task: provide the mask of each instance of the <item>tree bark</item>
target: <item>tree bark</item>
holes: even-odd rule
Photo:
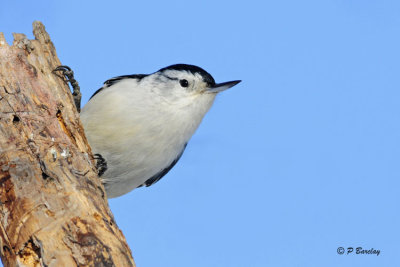
[[[14,41],[12,47],[7,44],[2,33],[0,33],[0,252],[2,261],[5,266],[135,266],[130,250],[122,233],[118,228],[109,209],[104,189],[96,173],[92,153],[87,141],[68,86],[63,78],[55,75],[52,71],[61,64],[49,36],[41,22],[33,22],[33,31],[36,40],[28,40],[24,34],[14,34]]]

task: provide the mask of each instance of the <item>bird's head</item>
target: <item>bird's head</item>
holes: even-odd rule
[[[177,101],[189,98],[191,99],[199,97],[203,98],[204,97],[213,99],[216,94],[232,87],[240,82],[240,80],[231,81],[222,83],[216,83],[213,77],[203,69],[194,65],[180,64],[176,64],[161,69],[149,76],[155,88],[159,88],[159,93],[171,100],[175,99]]]

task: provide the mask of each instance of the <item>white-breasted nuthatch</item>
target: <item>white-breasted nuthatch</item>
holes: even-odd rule
[[[140,186],[150,186],[159,180],[174,166],[181,156],[187,144],[215,99],[216,94],[239,83],[239,80],[216,84],[211,75],[201,68],[191,65],[177,64],[162,69],[149,75],[144,74],[119,76],[106,81],[103,87],[97,90],[81,111],[81,118],[88,141],[98,158],[100,168],[99,173],[109,198],[121,196]]]

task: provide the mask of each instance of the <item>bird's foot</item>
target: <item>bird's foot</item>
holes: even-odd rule
[[[61,75],[57,75],[60,77],[65,78],[67,83],[69,82],[71,84],[73,91],[72,93],[75,105],[78,111],[79,112],[80,112],[81,104],[81,96],[80,87],[78,83],[75,79],[74,77],[74,73],[70,67],[64,65],[60,65],[62,66],[59,66],[55,69],[52,71],[55,73],[59,71],[63,74]]]
[[[99,176],[102,176],[107,169],[108,169],[106,160],[103,158],[101,154],[94,154],[94,158],[96,161],[96,167]]]

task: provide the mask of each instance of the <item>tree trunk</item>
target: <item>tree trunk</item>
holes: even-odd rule
[[[130,250],[122,233],[118,228],[109,209],[104,189],[96,173],[92,154],[86,138],[68,86],[63,78],[55,75],[52,70],[61,65],[49,36],[40,22],[33,22],[33,31],[36,40],[28,40],[24,34],[14,34],[14,43],[10,47],[6,42],[2,33],[0,33],[0,253],[4,266],[135,266]]]

